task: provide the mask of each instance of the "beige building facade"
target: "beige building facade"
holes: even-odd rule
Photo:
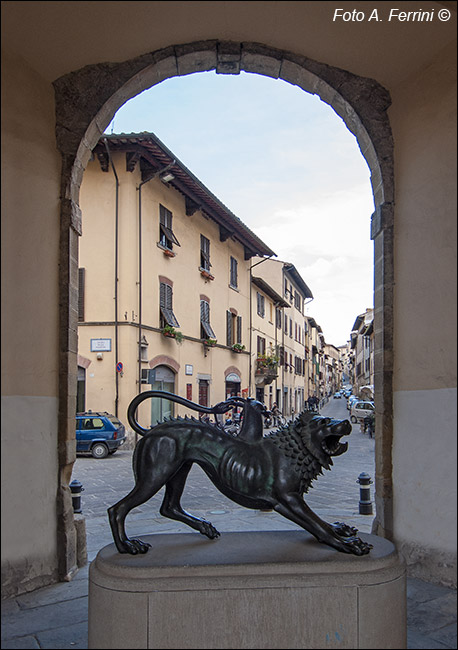
[[[219,3],[199,2],[111,2],[108,28],[106,3],[2,2],[2,298],[3,302],[2,351],[2,586],[4,596],[23,592],[58,580],[71,579],[76,570],[76,532],[69,486],[75,459],[75,419],[78,367],[78,296],[79,238],[87,223],[82,223],[80,187],[94,148],[119,107],[130,98],[168,78],[212,70],[220,74],[251,73],[265,75],[317,95],[332,108],[354,134],[370,170],[374,199],[374,214],[368,216],[374,248],[374,377],[376,412],[376,534],[391,538],[406,559],[410,574],[450,583],[456,582],[456,354],[452,353],[456,334],[456,2],[431,2],[431,21],[389,21],[389,9],[416,10],[415,2],[360,2],[357,7],[368,16],[375,7],[384,20],[355,22],[333,17],[336,8],[354,9],[350,3],[284,2]],[[431,331],[437,353],[431,353]],[[445,9],[446,20],[437,17]]]
[[[355,395],[359,395],[362,388],[366,386],[371,386],[373,394],[374,378],[374,314],[372,308],[368,308],[365,312],[357,316],[352,328],[351,337],[351,348],[353,352],[354,359],[353,376],[353,391]]]
[[[276,375],[266,391],[262,381],[258,382],[256,397],[270,406],[275,402],[284,416],[289,417],[302,410],[309,395],[309,374],[310,354],[307,318],[305,314],[305,307],[313,298],[313,294],[293,264],[274,259],[267,259],[257,266],[255,261],[252,274],[257,273],[253,281],[259,287],[263,283],[277,294],[277,301],[270,301],[268,312],[261,316],[257,297],[257,312],[253,334],[256,338],[258,364],[260,368],[274,356],[276,361]],[[264,340],[262,332],[267,330],[267,323],[270,329],[270,335]],[[257,328],[262,334],[255,334]],[[261,295],[260,288],[256,295]],[[266,311],[261,307],[261,313]]]
[[[321,328],[314,318],[308,316],[307,321],[308,340],[310,353],[309,376],[309,396],[322,400],[325,394],[324,365],[324,345],[325,345],[323,333]]]
[[[101,139],[86,170],[81,190],[81,207],[85,226],[80,245],[80,292],[78,332],[79,371],[85,376],[85,386],[80,385],[79,408],[112,412],[125,422],[129,403],[139,392],[153,389],[174,393],[204,406],[210,406],[234,394],[248,396],[250,389],[251,354],[250,319],[250,263],[255,254],[275,254],[218,201],[153,134],[110,135]],[[190,413],[183,407],[155,398],[144,403],[139,410],[139,423],[145,427],[168,415]]]
[[[351,341],[349,340],[346,344],[338,347],[341,362],[342,374],[342,383],[346,386],[352,385],[353,381],[354,355],[354,353],[351,347]]]
[[[343,377],[343,364],[339,349],[334,345],[325,343],[324,348],[325,370],[325,396],[330,397],[335,392],[341,388]]]

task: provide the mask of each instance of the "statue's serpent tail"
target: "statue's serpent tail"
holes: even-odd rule
[[[140,426],[136,419],[135,414],[138,407],[144,400],[155,397],[169,400],[187,407],[196,411],[211,414],[221,414],[237,406],[242,406],[245,402],[244,398],[232,397],[225,401],[219,403],[212,407],[206,407],[193,402],[187,399],[166,391],[154,390],[143,392],[136,396],[131,402],[128,408],[127,415],[129,423],[133,430],[137,433],[143,436],[151,429],[146,429]]]

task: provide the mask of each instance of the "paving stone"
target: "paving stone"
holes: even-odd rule
[[[24,636],[13,639],[11,639],[4,641],[2,639],[2,649],[9,650],[33,650],[38,649],[45,646],[40,646],[36,638],[32,636]]]
[[[40,632],[63,627],[87,621],[88,613],[88,607],[87,596],[37,607],[30,609],[21,611],[13,615],[2,616],[2,639],[13,639],[20,636],[36,635]]]
[[[407,632],[407,648],[410,650],[443,650],[447,648],[456,648],[456,644],[454,645],[445,645],[441,643],[436,641],[428,636],[418,631],[417,629],[408,627]]]
[[[86,649],[88,646],[88,626],[87,621],[80,623],[38,633],[37,638],[41,648],[61,650],[80,649]]]

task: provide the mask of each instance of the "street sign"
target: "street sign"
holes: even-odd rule
[[[116,366],[116,371],[119,373],[123,371],[123,366],[122,362],[118,362]]]

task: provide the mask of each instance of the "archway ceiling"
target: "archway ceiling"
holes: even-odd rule
[[[456,38],[456,11],[449,22],[414,23],[336,22],[332,20],[334,8],[341,7],[352,9],[352,3],[284,2],[125,2],[35,2],[2,2],[2,46],[26,61],[44,78],[50,82],[84,66],[108,61],[119,62],[175,44],[211,39],[256,42],[287,50],[348,70],[357,75],[374,78],[387,88],[393,88],[416,71],[424,68],[433,57]],[[386,12],[386,2],[360,3],[357,7],[368,12],[377,7],[382,14]],[[418,3],[401,1],[395,5],[405,11],[418,9]],[[427,6],[438,10],[445,5],[452,7],[457,3],[432,2]]]

